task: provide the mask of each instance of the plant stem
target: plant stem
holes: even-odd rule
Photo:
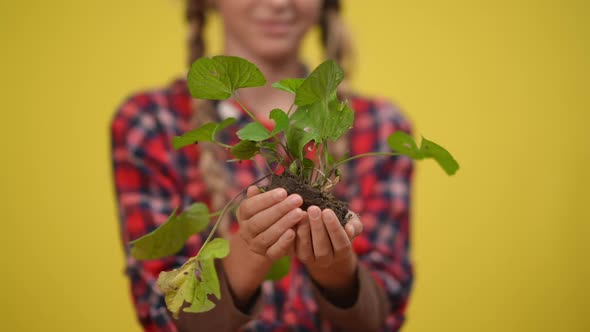
[[[272,175],[274,173],[270,173],[250,184],[246,186],[231,199],[224,207],[219,214],[219,216],[216,221],[211,231],[196,255],[189,260],[196,260],[202,250],[211,239],[214,234],[215,234],[216,230],[222,219],[225,214],[234,201],[245,192],[249,187],[258,183],[262,181]]]
[[[210,218],[218,216],[221,214],[222,210],[220,210],[213,213],[210,213],[209,216]]]
[[[246,106],[242,103],[235,93],[233,96],[236,101],[240,106],[249,116],[252,120],[264,126],[265,125],[260,122],[260,120],[255,117],[253,113],[251,113]],[[275,138],[277,141],[283,148],[289,157],[292,157],[291,154],[285,145],[283,144],[279,138]],[[289,111],[290,113],[292,106],[293,108],[294,103],[290,107]]]
[[[287,116],[289,116],[292,110],[294,105],[295,105],[294,101],[289,108],[287,114]]]
[[[328,165],[328,155],[329,153],[327,140],[323,142],[323,145],[322,150],[323,154],[324,166],[322,170],[324,177],[323,184],[322,182],[322,187],[324,187],[329,179],[330,175],[327,171]]]
[[[232,146],[218,141],[216,140],[214,141],[212,141],[216,144],[222,147],[227,149],[231,149],[232,147]]]
[[[274,173],[268,161],[269,159],[273,157],[271,154],[264,153],[260,152],[260,154],[264,157],[262,158],[267,169],[270,173]]]
[[[370,153],[365,153],[353,156],[340,161],[335,164],[331,169],[335,169],[343,164],[344,164],[352,160],[357,159],[364,157],[375,156],[393,156],[400,155],[399,153],[387,152],[368,152]]]
[[[249,115],[251,119],[260,124],[262,124],[248,109],[239,99],[235,93],[234,92],[233,96],[236,101],[245,112]]]
[[[316,143],[316,149],[315,149],[317,164],[318,164],[318,168],[320,171],[323,167],[322,158],[322,151],[321,153],[322,146],[319,142],[317,145]],[[315,177],[314,182],[318,182],[320,177],[320,172],[316,172],[316,176]]]
[[[293,159],[291,154],[286,146],[279,137],[275,135],[273,138],[276,144],[280,146],[284,150],[285,154],[289,159]],[[279,149],[275,150],[275,153],[279,156],[278,150]],[[287,164],[286,166],[288,166]]]

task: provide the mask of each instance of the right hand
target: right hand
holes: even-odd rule
[[[247,191],[247,197],[240,205],[237,214],[239,229],[238,233],[249,249],[256,254],[262,255],[274,262],[287,254],[293,247],[295,239],[295,232],[292,228],[302,219],[305,214],[300,208],[303,202],[300,195],[294,194],[287,196],[286,190],[282,188],[278,188],[261,194],[256,186],[250,186]]]

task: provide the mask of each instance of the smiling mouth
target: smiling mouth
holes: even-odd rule
[[[259,25],[261,28],[266,34],[279,36],[287,34],[290,30],[291,26],[291,23],[286,21],[261,21],[260,20]]]

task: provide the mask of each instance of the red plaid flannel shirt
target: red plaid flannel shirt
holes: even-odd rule
[[[126,253],[126,272],[131,282],[131,294],[139,321],[146,331],[177,331],[156,284],[158,273],[175,268],[197,253],[207,233],[192,236],[181,251],[175,256],[153,261],[137,261],[129,255],[128,242],[144,235],[163,223],[174,208],[180,207],[179,211],[196,201],[209,203],[208,193],[198,166],[198,146],[174,150],[171,143],[173,137],[190,130],[191,98],[184,80],[177,80],[164,89],[149,91],[133,95],[120,106],[111,122],[112,155],[113,169],[123,245]],[[335,196],[349,203],[349,208],[360,215],[365,231],[353,241],[353,247],[361,263],[367,267],[379,285],[383,287],[392,306],[383,331],[397,331],[402,324],[413,278],[413,274],[409,254],[409,202],[413,163],[405,156],[392,157],[361,158],[344,165],[345,178],[334,189]],[[337,330],[328,322],[322,321],[311,293],[311,284],[301,263],[294,259],[289,275],[278,282],[267,282],[262,292],[264,304],[260,315],[241,329],[245,331],[278,331],[289,330],[306,331]],[[355,113],[355,126],[348,134],[350,154],[387,150],[386,137],[396,130],[411,131],[410,124],[395,106],[385,101],[354,97],[350,101]],[[260,177],[262,173],[255,161],[238,163],[226,163],[227,170],[232,176],[228,197]],[[238,119],[235,126],[222,133],[221,141],[236,143],[235,130],[249,120],[242,111],[231,102],[222,102],[216,105],[222,117],[233,116]]]

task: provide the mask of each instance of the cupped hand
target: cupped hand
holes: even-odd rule
[[[321,210],[316,206],[310,206],[307,210],[307,217],[302,220],[297,226],[296,231],[297,235],[295,247],[295,252],[299,260],[303,262],[309,269],[318,268],[324,269],[341,264],[350,265],[351,260],[354,260],[355,255],[352,248],[352,240],[362,232],[363,226],[356,214],[348,221],[345,227],[342,227],[335,213],[329,209]]]
[[[260,193],[257,187],[252,186],[247,189],[247,197],[240,205],[237,214],[239,225],[239,234],[241,238],[252,252],[265,256],[272,261],[274,261],[286,255],[293,246],[295,239],[295,232],[292,228],[304,217],[305,213],[300,207],[303,202],[301,196],[294,194],[287,196],[286,190],[282,188],[278,188],[264,193]]]

